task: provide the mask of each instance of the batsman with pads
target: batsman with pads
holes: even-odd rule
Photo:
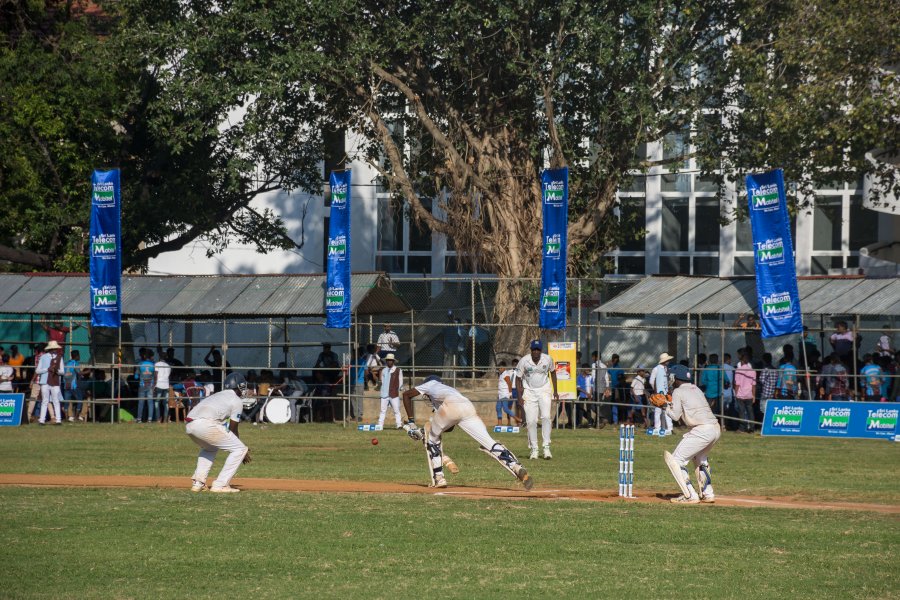
[[[677,483],[682,495],[672,499],[673,503],[687,504],[706,503],[714,503],[715,497],[711,481],[708,454],[720,437],[721,431],[719,423],[709,406],[704,393],[691,382],[690,370],[682,365],[675,365],[669,368],[669,386],[673,391],[671,397],[661,394],[654,394],[649,399],[651,403],[664,409],[666,413],[673,421],[681,420],[691,429],[683,437],[672,453],[664,452],[665,462]],[[693,486],[687,468],[690,461],[694,462],[699,494]]]
[[[442,435],[457,425],[480,445],[480,449],[500,463],[505,469],[522,482],[526,490],[533,488],[533,480],[515,456],[502,444],[494,440],[489,434],[483,422],[478,416],[474,404],[454,388],[443,384],[438,376],[430,376],[422,383],[402,393],[402,399],[407,415],[413,415],[412,399],[423,394],[432,405],[435,412],[424,430],[415,430],[423,434],[432,487],[446,488],[447,484],[443,470]],[[405,427],[412,438],[412,427]]]
[[[241,464],[250,462],[249,448],[238,438],[238,425],[244,408],[250,408],[257,402],[256,398],[250,395],[245,378],[238,373],[231,373],[225,380],[225,389],[204,399],[191,410],[185,418],[186,433],[200,448],[196,469],[192,477],[193,481],[191,491],[200,492],[207,489],[216,493],[232,493],[240,491],[230,486],[230,482]],[[207,488],[206,481],[219,449],[229,453],[220,473],[211,487]],[[227,428],[223,425],[227,422]]]

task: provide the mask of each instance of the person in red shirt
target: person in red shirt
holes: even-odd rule
[[[42,323],[41,325],[48,336],[48,342],[54,341],[62,347],[64,344],[68,333],[82,326],[80,323],[76,323],[72,328],[66,327],[61,321],[53,321],[49,323]]]

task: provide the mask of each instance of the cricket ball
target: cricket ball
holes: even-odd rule
[[[371,442],[373,446],[374,445],[378,445],[379,441],[378,438],[372,438]]]

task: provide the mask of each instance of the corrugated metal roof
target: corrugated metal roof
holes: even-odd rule
[[[212,316],[320,316],[324,314],[325,275],[281,275],[277,276],[123,276],[122,302],[124,316],[169,316],[191,317]],[[0,274],[0,313],[84,315],[89,314],[89,278],[85,275]],[[406,312],[410,307],[391,290],[389,281],[380,273],[364,273],[351,275],[353,310],[361,314],[385,314]]]
[[[598,308],[595,312],[627,314],[739,314],[757,310],[756,284],[754,279],[723,279],[722,278],[680,277],[648,277]],[[891,279],[837,278],[816,278],[797,281],[803,314],[880,316],[900,314],[900,280]]]

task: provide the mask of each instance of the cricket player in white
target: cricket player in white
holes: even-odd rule
[[[551,438],[552,402],[559,400],[557,389],[556,365],[549,355],[542,353],[542,343],[538,340],[533,340],[530,345],[531,353],[520,358],[516,370],[516,386],[519,400],[523,407],[526,418],[528,441],[530,452],[530,459],[538,459],[537,426],[538,417],[541,421],[543,444],[543,459],[552,459],[550,448]]]
[[[496,460],[507,470],[524,484],[526,490],[531,490],[534,481],[515,456],[502,444],[494,440],[489,434],[483,422],[478,416],[474,405],[456,389],[442,383],[438,376],[430,376],[422,383],[402,393],[404,407],[411,420],[404,428],[413,439],[420,440],[424,438],[427,455],[431,469],[432,487],[446,488],[447,484],[443,470],[442,435],[457,425],[480,445],[480,449]],[[412,418],[414,414],[412,400],[419,395],[425,395],[433,406],[434,414],[424,431],[416,428]]]
[[[238,425],[244,408],[251,408],[256,402],[256,398],[249,396],[246,382],[243,376],[238,373],[232,373],[225,380],[225,389],[204,399],[191,410],[185,418],[187,435],[201,448],[193,477],[192,492],[199,492],[207,489],[206,481],[219,449],[228,452],[228,457],[218,477],[208,490],[218,493],[239,493],[239,489],[231,487],[230,483],[240,464],[250,462],[249,449],[238,437]],[[228,428],[224,427],[227,420]]]
[[[664,351],[659,358],[659,364],[652,369],[648,383],[653,391],[652,393],[657,393],[665,395],[669,394],[668,363],[675,358]],[[671,418],[659,407],[653,407],[654,421],[654,428],[645,430],[648,435],[652,435],[656,434],[662,437],[673,434],[673,423]],[[666,428],[661,430],[661,416],[665,414]]]
[[[395,366],[395,355],[391,353],[385,356],[385,361],[386,365],[382,370],[380,378],[381,384],[381,401],[380,412],[377,424],[379,427],[383,427],[384,422],[388,405],[390,405],[393,411],[396,423],[396,428],[400,429],[402,427],[400,411],[400,391],[403,386],[403,373],[400,367]]]
[[[664,458],[666,463],[677,482],[682,495],[671,500],[675,503],[692,504],[701,502],[712,503],[716,500],[711,482],[708,454],[721,435],[720,426],[705,397],[704,392],[691,382],[691,371],[682,365],[675,365],[669,369],[670,382],[673,389],[672,400],[665,408],[666,414],[674,420],[682,420],[686,426],[691,428],[676,447],[674,453],[664,452]],[[692,459],[694,463],[699,495],[692,485],[686,466]]]

